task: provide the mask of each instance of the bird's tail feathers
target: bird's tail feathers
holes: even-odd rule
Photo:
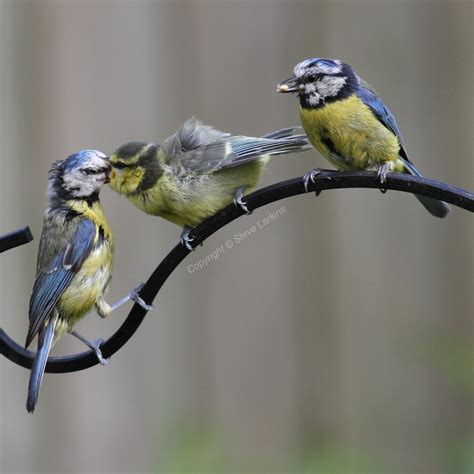
[[[268,154],[275,155],[307,151],[313,148],[309,143],[306,135],[302,134],[297,135],[292,135],[285,138],[271,139],[270,143],[262,144],[260,155]]]
[[[419,177],[423,177],[423,176],[412,163],[405,159],[401,157],[399,157],[400,161],[402,161],[405,168],[411,175]]]
[[[287,138],[293,136],[294,136],[295,132],[303,130],[301,126],[295,126],[293,127],[285,128],[280,130],[269,133],[263,136],[262,137],[262,138],[271,139],[278,139]]]
[[[305,134],[301,134],[293,135],[293,131],[297,130],[298,126],[273,132],[260,138],[256,138],[243,136],[234,136],[229,139],[232,145],[232,154],[228,154],[231,159],[227,164],[227,167],[238,166],[245,163],[259,159],[266,155],[275,155],[301,152],[312,148]]]
[[[446,203],[442,201],[432,198],[420,195],[415,194],[415,196],[430,214],[436,217],[441,218],[446,217],[451,210],[451,207]],[[418,177],[423,177],[423,176],[412,163],[400,157],[399,159],[403,162],[405,169],[412,175]]]
[[[306,134],[302,133],[295,134],[295,132],[299,132],[303,129],[299,126],[294,126],[275,131],[262,136],[261,138],[264,143],[261,144],[262,154],[265,152],[272,155],[284,154],[288,153],[305,151],[313,148],[311,144],[310,144]]]
[[[31,370],[28,388],[28,392],[26,404],[26,408],[29,413],[33,413],[38,399],[40,388],[44,373],[47,360],[53,343],[56,323],[59,314],[56,311],[54,316],[50,318],[49,322],[46,328],[41,331],[39,335],[38,350],[34,361]]]
[[[262,139],[271,140],[273,141],[266,144],[271,155],[284,154],[290,152],[306,151],[307,150],[312,149],[312,147],[308,140],[307,136],[303,133],[295,134],[295,132],[299,132],[303,129],[299,126],[286,128],[272,132],[261,137]]]

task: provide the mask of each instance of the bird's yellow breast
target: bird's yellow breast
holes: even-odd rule
[[[195,227],[204,220],[232,202],[237,188],[241,186],[245,188],[244,194],[251,192],[255,187],[262,172],[270,157],[266,155],[259,159],[237,167],[219,170],[210,174],[183,176],[178,176],[166,171],[157,181],[153,187],[139,194],[126,196],[130,202],[140,209],[149,214],[162,217],[182,227]]]
[[[109,241],[113,250],[114,241],[111,228],[106,218],[101,205],[99,201],[94,202],[90,206],[87,202],[83,201],[72,200],[67,202],[66,205],[70,208],[93,222],[96,227],[96,235],[94,239],[94,243],[97,243],[101,228],[104,234],[105,240]]]
[[[94,203],[90,206],[84,202],[69,202],[70,207],[95,223],[96,233],[94,238],[92,250],[71,282],[60,298],[59,307],[61,318],[66,326],[63,330],[68,330],[93,307],[95,303],[103,294],[112,277],[114,242],[112,233],[99,202]]]
[[[372,111],[354,94],[346,98],[333,102],[328,103],[322,107],[313,109],[300,107],[300,115],[303,126],[311,143],[321,154],[338,168],[345,170],[370,168],[378,163],[397,160],[400,147],[398,138],[376,118]]]

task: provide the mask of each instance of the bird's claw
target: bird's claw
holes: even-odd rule
[[[236,207],[241,209],[248,215],[252,214],[253,210],[250,210],[247,205],[243,198],[244,194],[243,193],[244,187],[240,187],[236,190],[235,195],[233,201]]]
[[[91,342],[92,343],[91,348],[94,352],[98,360],[101,365],[106,365],[110,362],[111,358],[104,358],[101,350],[100,347],[105,341],[101,338],[99,338]]]
[[[377,175],[379,179],[380,184],[384,184],[386,181],[388,172],[391,171],[391,167],[389,163],[385,163],[377,168]]]
[[[303,179],[304,187],[306,192],[308,192],[309,181],[310,182],[311,180],[311,183],[315,184],[315,177],[321,173],[321,169],[317,168],[311,170],[304,174]],[[318,196],[321,192],[322,191],[319,190],[315,191],[316,196]]]
[[[195,249],[191,244],[195,239],[190,237],[189,235],[192,229],[185,227],[180,237],[181,242],[184,247],[190,251],[194,251]]]
[[[387,182],[386,181],[388,172],[391,171],[391,167],[390,163],[384,163],[383,165],[379,166],[377,170],[377,174],[380,184],[382,185]],[[380,187],[380,190],[384,195],[387,191],[387,189],[381,188]]]
[[[130,298],[133,301],[138,304],[146,311],[150,311],[153,309],[153,305],[150,305],[146,304],[144,300],[139,296],[139,292],[140,292],[144,285],[144,283],[141,283],[141,284],[131,291]]]
[[[89,348],[93,350],[98,360],[101,365],[106,365],[110,360],[110,358],[104,358],[102,352],[100,348],[104,341],[101,337],[93,341],[88,340],[73,330],[69,333],[88,346]]]

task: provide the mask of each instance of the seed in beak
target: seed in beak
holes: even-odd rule
[[[287,92],[289,88],[287,84],[280,84],[279,86],[278,84],[276,91],[279,92]]]

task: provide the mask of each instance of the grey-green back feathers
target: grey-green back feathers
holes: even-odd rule
[[[178,166],[194,174],[209,174],[220,170],[239,166],[267,155],[272,155],[297,152],[312,148],[311,147],[305,134],[293,135],[300,127],[287,128],[259,138],[240,136],[232,136],[228,133],[222,132],[210,126],[204,125],[194,117],[187,120],[179,130],[164,142],[162,149],[166,156],[166,163],[172,168]]]

